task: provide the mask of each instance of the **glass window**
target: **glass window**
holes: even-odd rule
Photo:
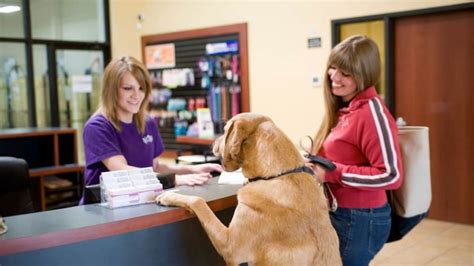
[[[0,128],[28,127],[29,122],[28,117],[27,87],[26,82],[27,76],[25,58],[25,45],[22,43],[0,43]]]
[[[36,0],[30,2],[31,17],[32,25],[32,35],[34,39],[44,39],[70,41],[82,41],[105,42],[104,11],[102,0],[83,0],[79,1],[63,0]]]
[[[62,50],[56,50],[57,68],[58,102],[59,110],[60,126],[65,127],[71,127],[77,129],[78,136],[82,136],[83,131],[83,127],[88,118],[97,110],[99,103],[100,87],[103,74],[104,65],[102,51]],[[85,78],[90,82],[88,88],[83,88],[79,90],[73,83],[76,78]],[[83,146],[82,137],[78,137],[78,158],[80,163],[84,162]]]
[[[51,126],[51,116],[50,93],[50,88],[48,72],[47,51],[45,45],[34,45],[33,48],[34,76],[35,90],[35,103],[36,107],[37,127],[47,127]]]
[[[24,36],[23,23],[22,0],[0,0],[0,37],[19,38],[23,38]]]

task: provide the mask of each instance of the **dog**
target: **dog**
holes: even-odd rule
[[[166,192],[158,196],[156,200],[160,205],[184,207],[196,215],[217,251],[223,258],[227,265],[236,265],[246,262],[250,265],[342,265],[339,250],[339,243],[337,235],[330,221],[327,202],[322,188],[304,165],[303,158],[290,140],[273,122],[269,117],[253,113],[242,113],[235,116],[225,125],[224,134],[215,141],[213,148],[214,155],[221,157],[223,168],[227,171],[234,171],[241,168],[244,176],[250,181],[237,192],[238,203],[228,228],[222,224],[202,198]]]

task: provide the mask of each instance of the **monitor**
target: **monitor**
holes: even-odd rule
[[[101,201],[101,197],[100,184],[95,184],[97,185],[89,185],[84,187],[84,194],[83,198],[84,198],[83,204],[89,204],[100,203]]]

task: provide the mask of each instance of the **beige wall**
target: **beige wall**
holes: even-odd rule
[[[322,75],[331,46],[331,20],[345,18],[394,12],[456,4],[470,1],[443,0],[433,1],[411,0],[331,1],[194,1],[111,0],[110,5],[111,20],[112,52],[113,57],[128,54],[141,59],[141,35],[147,35],[246,22],[248,26],[250,105],[251,111],[269,115],[295,143],[304,135],[313,135],[317,129],[322,118],[323,110],[322,88],[313,88],[311,84],[312,75]],[[311,36],[321,36],[323,47],[307,49],[307,39]],[[137,28],[138,14],[144,14],[144,19],[141,29]]]

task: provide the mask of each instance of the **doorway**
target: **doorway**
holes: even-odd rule
[[[78,140],[78,153],[79,163],[83,163],[83,154],[82,133],[83,127],[88,118],[94,113],[98,106],[100,90],[100,82],[102,78],[104,66],[104,54],[102,50],[82,50],[75,48],[69,48],[65,47],[57,48],[51,45],[34,45],[34,56],[36,108],[36,112],[38,114],[38,127],[45,127],[52,126],[73,128],[77,130]]]
[[[351,29],[350,34],[365,34],[371,37],[370,22],[383,21],[384,35],[383,45],[384,49],[385,87],[385,100],[394,117],[401,117],[410,125],[430,127],[430,147],[432,199],[429,217],[447,221],[474,224],[474,211],[470,205],[474,200],[471,190],[474,186],[472,159],[474,159],[474,142],[472,138],[474,131],[470,114],[470,106],[474,101],[474,92],[469,78],[472,74],[474,67],[473,53],[474,37],[472,30],[474,23],[474,4],[464,4],[394,13],[338,20],[333,21],[333,46],[340,42],[346,29]],[[365,25],[362,31],[360,25]]]
[[[394,69],[395,115],[403,118],[410,125],[420,125],[429,127],[432,188],[432,202],[429,217],[437,219],[474,224],[474,214],[472,204],[474,200],[472,190],[474,186],[474,143],[472,139],[474,135],[474,128],[471,109],[474,102],[474,92],[471,79],[474,68],[474,60],[473,56],[474,38],[472,31],[474,24],[474,10],[469,10],[397,19],[394,23]]]

